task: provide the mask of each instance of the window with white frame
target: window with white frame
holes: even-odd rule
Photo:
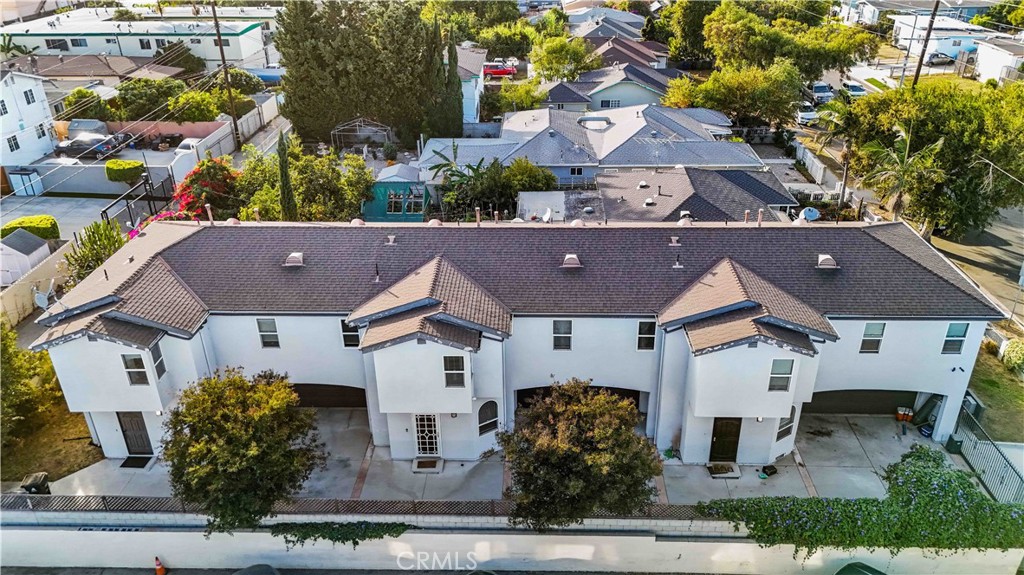
[[[62,113],[65,111],[65,107],[63,103],[64,102],[56,102],[54,105],[54,112],[58,114]]]
[[[863,354],[875,354],[879,353],[881,343],[884,333],[886,323],[866,323],[862,340],[859,352]]]
[[[960,354],[962,350],[967,335],[969,324],[965,323],[949,323],[942,348],[942,354]]]
[[[406,213],[422,213],[424,209],[424,195],[422,189],[414,187],[410,189],[410,195],[407,200],[406,207]]]
[[[460,388],[465,387],[465,370],[464,357],[460,356],[443,356],[443,364],[445,379],[445,386],[448,388]]]
[[[347,348],[355,348],[359,346],[360,340],[358,327],[347,323],[345,319],[341,319],[341,324],[342,336],[343,342],[343,346]]]
[[[41,139],[45,137],[47,133],[46,128],[44,124],[41,123],[35,126],[35,131],[37,139]]]
[[[791,406],[791,410],[789,416],[780,419],[780,422],[776,437],[776,442],[790,435],[792,432],[796,414],[796,410],[795,406]]]
[[[258,318],[256,321],[261,344],[263,348],[280,348],[280,342],[275,319],[271,318]]]
[[[8,109],[5,101],[4,100],[0,100],[0,116],[5,115],[8,113]]]
[[[553,350],[560,351],[564,351],[571,350],[572,346],[572,336],[573,328],[571,320],[554,320],[552,325],[553,331]]]
[[[403,198],[400,192],[390,191],[388,194],[387,206],[386,211],[390,214],[401,214],[403,211]]]
[[[30,105],[36,102],[36,98],[33,90],[29,89],[23,92],[26,104]]]
[[[230,40],[226,38],[219,40],[215,38],[213,39],[214,46],[230,46]]]
[[[152,347],[151,352],[152,357],[156,374],[158,379],[162,378],[166,371],[164,360],[159,342]]]
[[[165,39],[155,39],[156,47],[159,49],[165,48],[169,42]]]
[[[89,42],[84,38],[73,38],[69,40],[72,47],[87,47]]]
[[[772,363],[768,391],[789,391],[793,372],[794,360],[790,359],[775,359]]]
[[[7,145],[10,151],[14,152],[20,149],[20,145],[18,139],[16,135],[13,135],[7,138]]]
[[[656,322],[652,321],[640,321],[638,325],[637,346],[637,350],[654,350],[655,346],[655,342]]]
[[[130,385],[149,385],[148,377],[143,359],[141,354],[122,354],[121,356],[124,368],[126,372]]]
[[[492,400],[482,404],[478,412],[478,417],[479,435],[482,436],[496,430],[498,426],[498,406],[497,402]]]
[[[582,176],[583,174],[583,168],[581,167],[571,167],[569,168],[570,176]]]
[[[140,49],[147,50],[153,49],[152,48],[152,44],[150,39],[144,38],[140,38],[139,41],[140,45]]]

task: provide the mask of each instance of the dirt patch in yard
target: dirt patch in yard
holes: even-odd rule
[[[0,478],[4,481],[19,481],[26,475],[33,472],[46,471],[51,482],[86,467],[103,459],[102,450],[90,444],[90,435],[83,414],[69,412],[62,398],[57,405],[40,414],[32,424],[36,428],[33,433],[5,448],[0,456]]]
[[[984,428],[995,441],[1014,442],[1024,442],[1024,381],[1008,369],[992,354],[982,349],[979,353],[969,387],[986,407],[980,422]]]

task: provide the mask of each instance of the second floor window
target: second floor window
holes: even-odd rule
[[[35,132],[37,136],[37,139],[41,139],[46,136],[46,130],[45,125],[41,123],[35,127]]]
[[[8,113],[8,109],[5,101],[4,100],[0,100],[0,115],[5,115]]]
[[[70,41],[70,45],[74,47],[87,47],[88,45],[87,40],[83,38],[72,38]]]
[[[347,348],[354,348],[358,347],[360,342],[358,326],[349,325],[344,319],[341,322],[343,346]]]
[[[36,98],[34,94],[33,90],[29,89],[24,91],[24,96],[26,103],[30,105],[36,102]]]
[[[143,359],[141,354],[122,354],[121,356],[124,368],[128,377],[130,385],[149,385],[148,377]]]
[[[215,38],[213,41],[215,46],[230,46],[230,40],[226,38],[219,40]]]
[[[582,176],[583,174],[583,168],[581,167],[570,167],[570,176]]]
[[[20,145],[18,139],[16,135],[13,135],[7,138],[7,145],[10,151],[14,152],[20,149]]]
[[[553,320],[553,350],[572,350],[572,320]]]
[[[777,432],[776,441],[780,440],[791,435],[795,418],[795,413],[796,411],[795,406],[791,406],[791,410],[789,416],[780,419],[779,427]]]
[[[139,39],[140,47],[142,49],[147,50],[152,49],[152,44],[150,39],[142,38]]]
[[[948,326],[942,349],[942,354],[961,354],[968,330],[969,324],[965,323],[952,323]]]
[[[261,318],[256,320],[261,344],[263,348],[280,348],[280,342],[276,325],[276,320],[272,318]]]
[[[168,43],[166,39],[156,39],[155,42],[158,49],[164,48],[166,47]]]
[[[158,378],[162,378],[166,371],[164,360],[159,344],[155,344],[151,350],[151,353],[154,364],[155,371]]]
[[[46,39],[45,44],[46,48],[51,50],[68,51],[69,47],[67,40],[63,39]]]
[[[788,359],[775,359],[772,363],[771,372],[768,389],[770,391],[789,391],[793,372],[794,360]]]
[[[875,354],[879,353],[882,339],[885,327],[885,323],[867,323],[865,326],[863,337],[860,347],[860,353],[866,353]]]
[[[464,357],[460,356],[444,356],[443,363],[445,378],[445,386],[449,388],[461,388],[465,387],[465,378]]]
[[[656,323],[653,321],[640,321],[638,326],[637,347],[638,350],[654,350],[655,346],[655,339]]]

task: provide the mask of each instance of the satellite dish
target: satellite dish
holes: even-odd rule
[[[799,217],[807,221],[812,221],[816,220],[820,218],[820,212],[815,208],[811,207],[807,207],[800,211]]]
[[[49,307],[49,297],[47,293],[40,292],[34,289],[33,298],[35,305],[41,309],[45,309]]]
[[[544,215],[542,217],[542,221],[545,223],[550,223],[552,216],[552,210],[549,206],[545,211]]]

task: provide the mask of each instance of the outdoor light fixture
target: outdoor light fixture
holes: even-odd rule
[[[757,417],[756,420],[759,423],[763,422],[763,417]]]
[[[160,410],[158,410],[155,412],[157,416],[162,416],[163,414],[164,413]]]
[[[457,418],[458,413],[452,413],[450,414],[451,418]]]

